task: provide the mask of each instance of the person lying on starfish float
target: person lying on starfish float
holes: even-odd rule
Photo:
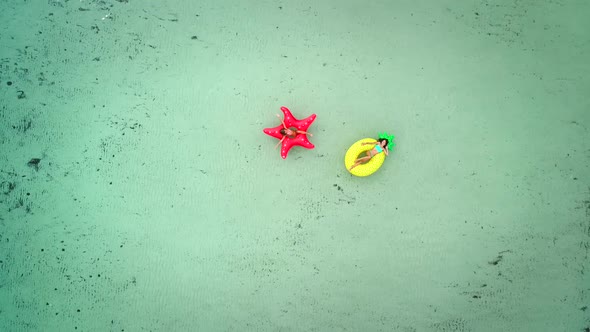
[[[280,119],[283,126],[283,129],[280,130],[280,132],[283,136],[280,140],[275,147],[275,148],[279,146],[284,140],[287,137],[291,138],[295,138],[298,134],[313,136],[312,134],[305,131],[299,130],[296,128],[288,128],[285,123],[281,118],[279,114],[275,115]]]
[[[349,171],[356,167],[360,165],[369,161],[373,157],[378,154],[383,152],[387,156],[389,155],[389,151],[388,147],[389,143],[389,138],[380,137],[377,142],[366,142],[361,144],[364,145],[370,144],[375,145],[373,149],[366,151],[366,156],[361,157],[355,160],[354,164],[350,167]]]
[[[297,131],[306,132],[311,124],[313,123],[316,118],[316,114],[312,114],[306,118],[302,119],[296,119],[287,107],[282,106],[281,109],[284,115],[282,123],[276,127],[270,128],[264,128],[263,131],[265,134],[282,141],[282,146],[280,154],[283,159],[286,159],[290,149],[296,146],[300,146],[307,149],[313,149],[314,145],[310,142],[309,142],[307,134],[297,134]],[[293,133],[287,131],[286,129],[290,129]],[[287,134],[291,134],[292,136],[287,136]],[[284,134],[280,132],[284,130]]]

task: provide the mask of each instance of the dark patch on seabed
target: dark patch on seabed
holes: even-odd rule
[[[587,195],[586,193],[586,198],[583,202],[585,210],[585,232],[588,237],[590,237],[590,186],[588,186]]]
[[[6,171],[0,169],[0,205],[6,212],[10,212],[21,209],[27,214],[32,214],[32,209],[33,203],[31,199],[31,192],[27,190],[25,182],[27,179],[23,176],[17,176],[17,173]],[[0,220],[4,220],[1,217]]]
[[[581,245],[585,251],[585,255],[584,257],[585,261],[588,261],[590,249],[590,186],[588,186],[586,194],[581,207],[585,208],[585,217],[582,223],[583,230],[586,237],[581,243]],[[590,318],[588,318],[586,323],[588,324],[581,330],[585,332],[590,332]],[[587,310],[588,306],[584,305],[579,309],[584,312]],[[585,268],[583,263],[582,268],[580,272],[583,276],[585,273]]]
[[[467,326],[467,321],[466,321],[462,318],[453,318],[439,323],[435,323],[433,327],[437,331],[460,332],[464,332],[471,331],[471,328]]]
[[[587,191],[581,205],[576,208],[581,209],[582,207],[585,211],[585,216],[580,223],[581,228],[584,235],[586,235],[585,239],[580,243],[581,247],[585,249],[585,259],[587,260],[589,255],[590,249],[590,186],[588,186]],[[584,274],[584,268],[582,268],[581,273]]]

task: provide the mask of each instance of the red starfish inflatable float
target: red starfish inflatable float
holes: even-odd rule
[[[301,146],[308,149],[313,149],[314,145],[310,142],[305,134],[298,134],[293,138],[284,135],[280,133],[280,130],[284,128],[282,124],[273,128],[266,128],[262,131],[268,135],[276,138],[282,140],[281,156],[284,160],[286,158],[290,149],[295,146]],[[284,114],[284,123],[287,128],[295,128],[301,131],[307,132],[308,127],[312,124],[316,117],[315,113],[306,118],[301,120],[294,118],[289,109],[283,106],[281,109]]]

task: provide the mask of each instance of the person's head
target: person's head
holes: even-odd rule
[[[280,132],[282,135],[289,136],[294,136],[296,133],[292,130],[289,128],[284,128],[280,130]]]
[[[379,143],[383,148],[387,147],[388,143],[389,143],[388,139],[382,138],[379,139]]]

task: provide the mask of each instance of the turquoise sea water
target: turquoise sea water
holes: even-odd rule
[[[43,0],[0,2],[0,331],[584,331],[590,328],[590,116],[588,96],[590,89],[590,3],[583,1],[482,0],[472,1],[228,1]],[[396,147],[376,174],[363,179],[351,176],[344,167],[344,153],[353,142],[386,131],[396,136]],[[289,107],[297,119],[318,114],[310,129],[315,149],[293,148],[286,160],[280,158],[275,139],[263,134],[262,128],[277,126],[281,106]]]

